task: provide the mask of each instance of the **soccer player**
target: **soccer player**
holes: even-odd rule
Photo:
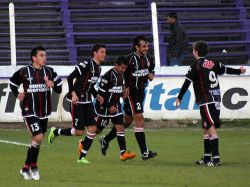
[[[46,49],[40,46],[39,47],[33,48],[31,52],[31,57],[32,63],[27,66],[20,69],[16,72],[13,75],[10,79],[10,87],[14,95],[21,101],[21,105],[22,115],[29,131],[32,137],[30,146],[29,146],[25,163],[23,167],[20,171],[21,176],[26,180],[39,180],[40,178],[37,162],[41,143],[43,142],[44,135],[47,130],[47,126],[48,118],[51,113],[51,87],[56,93],[61,93],[63,81],[51,67],[46,66]],[[21,84],[23,85],[23,92],[19,92],[18,89]]]
[[[134,158],[136,155],[126,150],[126,143],[124,133],[124,122],[122,108],[120,101],[120,99],[124,94],[124,88],[125,88],[123,75],[128,65],[128,60],[124,57],[119,57],[116,62],[114,67],[103,75],[100,81],[98,88],[98,92],[104,99],[104,103],[102,104],[98,101],[96,102],[95,107],[96,112],[98,116],[97,121],[97,133],[100,133],[109,122],[109,118],[111,120],[116,130],[117,139],[120,149],[120,160],[123,161]]]
[[[143,103],[145,95],[145,89],[148,84],[148,80],[152,81],[154,77],[154,71],[155,65],[153,61],[149,55],[147,55],[149,49],[147,37],[140,35],[134,38],[133,49],[133,53],[127,56],[129,64],[124,74],[125,80],[126,91],[128,95],[124,102],[125,120],[125,128],[129,126],[134,120],[135,124],[134,130],[136,139],[139,145],[141,153],[141,159],[146,160],[154,157],[158,154],[156,152],[150,151],[147,148],[146,144],[146,140],[144,132],[144,124],[143,107]],[[108,147],[110,141],[116,137],[116,130],[117,129],[113,128],[108,135],[100,137],[101,150],[103,155],[106,155],[106,151]]]
[[[87,153],[96,135],[96,124],[94,107],[92,101],[92,95],[98,99],[103,104],[103,99],[97,92],[94,87],[98,80],[101,72],[100,64],[105,60],[106,54],[106,49],[105,45],[96,44],[92,50],[92,58],[86,61],[79,63],[75,68],[75,69],[67,78],[69,90],[67,100],[71,103],[70,110],[72,117],[72,127],[64,129],[52,127],[49,134],[48,139],[50,145],[54,140],[54,139],[60,135],[69,136],[81,136],[84,134],[85,126],[87,127],[87,134],[84,140],[84,148],[77,162],[80,163],[90,163],[86,158]]]
[[[239,75],[245,73],[246,69],[243,67],[236,69],[227,67],[223,64],[214,62],[206,58],[209,49],[207,44],[203,41],[198,41],[193,44],[193,55],[196,60],[190,67],[186,75],[186,78],[184,83],[176,100],[176,105],[179,106],[183,97],[192,81],[195,95],[196,102],[199,106],[202,120],[202,124],[204,141],[204,157],[195,163],[199,165],[214,166],[219,166],[221,165],[219,153],[219,141],[217,132],[215,128],[220,128],[221,124],[220,117],[220,109],[221,95],[219,83],[217,76],[225,73],[230,74],[234,74]]]

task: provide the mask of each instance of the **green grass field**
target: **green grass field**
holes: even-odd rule
[[[220,150],[222,162],[222,167],[199,167],[193,163],[202,156],[203,147],[200,128],[170,128],[146,131],[148,146],[151,149],[158,152],[157,158],[146,161],[141,160],[138,147],[132,131],[130,130],[126,131],[127,145],[128,149],[139,154],[135,159],[123,162],[119,161],[119,150],[116,140],[112,142],[109,149],[106,157],[101,155],[98,141],[96,138],[87,158],[93,163],[87,165],[76,164],[77,156],[76,151],[77,143],[79,138],[75,137],[60,137],[56,139],[53,145],[49,146],[46,141],[44,142],[39,155],[39,165],[41,181],[24,181],[19,175],[19,171],[25,159],[27,147],[23,146],[3,143],[0,143],[0,186],[8,187],[17,186],[38,186],[69,187],[82,186],[86,187],[105,186],[110,187],[159,186],[206,187],[204,186],[229,187],[233,187],[250,186],[250,127],[239,127],[233,128],[229,127],[219,131],[220,143]],[[15,130],[10,130],[2,129],[0,132],[0,139],[24,143],[29,144],[29,135],[25,129]]]

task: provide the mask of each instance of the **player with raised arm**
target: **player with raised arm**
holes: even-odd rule
[[[243,66],[238,69],[230,68],[221,63],[214,62],[206,58],[208,51],[208,44],[202,41],[198,41],[193,44],[193,55],[196,60],[190,67],[186,75],[185,81],[176,100],[176,104],[178,107],[181,103],[181,101],[190,84],[193,83],[194,92],[195,94],[196,102],[199,106],[202,120],[203,135],[204,141],[204,155],[201,160],[197,160],[196,164],[200,165],[213,166],[219,166],[221,165],[219,153],[219,141],[217,132],[215,128],[220,128],[221,124],[220,117],[220,109],[221,95],[219,82],[217,76],[225,73],[239,75],[245,73],[246,70]]]

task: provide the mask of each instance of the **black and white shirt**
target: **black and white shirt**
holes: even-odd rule
[[[16,72],[13,75],[10,79],[10,87],[14,95],[17,97],[18,93],[18,89],[21,84],[23,84],[23,88],[25,95],[24,99],[21,103],[22,115],[24,117],[29,117],[34,116],[41,119],[47,118],[51,113],[51,89],[47,87],[44,79],[46,76],[50,80],[54,82],[53,90],[58,93],[61,93],[63,81],[51,67],[44,66],[39,69],[35,69],[31,64],[27,66],[20,69]]]
[[[102,96],[104,98],[104,102],[101,106],[99,102],[100,101],[96,101],[95,108],[96,112],[99,116],[106,117],[112,117],[120,115],[122,115],[122,109],[121,105],[120,100],[124,91],[124,87],[125,87],[124,83],[124,79],[122,74],[120,74],[113,69],[111,69],[103,75],[98,86],[98,94]],[[116,107],[117,111],[116,113],[111,114],[108,109],[112,106]]]
[[[192,81],[196,99],[196,103],[199,105],[214,103],[222,101],[221,100],[221,95],[219,82],[217,76],[225,73],[230,74],[240,74],[242,70],[226,67],[224,64],[220,63],[216,63],[212,61],[205,58],[201,58],[191,65],[186,75],[186,79],[179,94],[178,99],[182,99],[190,84]]]
[[[127,56],[129,63],[129,64],[124,74],[125,79],[125,83],[126,87],[140,89],[144,89],[148,84],[148,74],[150,73],[154,73],[154,70],[155,66],[154,62],[150,56],[146,55],[141,56],[134,52]]]
[[[95,98],[97,94],[97,92],[94,87],[98,80],[100,75],[101,71],[100,65],[96,65],[98,64],[92,59],[89,59],[89,60],[81,62],[75,68],[75,69],[67,78],[69,89],[69,91],[67,96],[67,100],[71,102],[71,95],[72,91],[75,91],[76,95],[77,95],[79,100],[78,103],[80,104],[84,104],[91,103],[92,101],[92,94]],[[74,79],[76,79],[74,83],[73,84]]]

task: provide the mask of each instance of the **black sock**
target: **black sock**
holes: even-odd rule
[[[211,139],[211,148],[213,161],[218,162],[220,162],[219,153],[219,142],[218,138],[213,138],[215,139]]]
[[[94,138],[90,137],[87,135],[86,135],[83,141],[84,141],[84,149],[82,151],[79,159],[83,158],[81,157],[86,157],[87,154],[92,144]]]
[[[111,131],[110,130],[109,134],[105,135],[104,141],[105,139],[106,144],[110,144],[108,143],[117,137],[116,129],[114,126]]]
[[[59,135],[58,132],[59,129],[55,129],[54,131],[54,135],[57,136]]]
[[[117,132],[117,141],[119,145],[120,150],[120,154],[124,154],[122,153],[126,152],[126,142],[125,137],[123,132],[120,132],[122,133]]]
[[[72,128],[68,128],[66,129],[61,129],[60,131],[60,135],[68,136],[72,136],[71,129],[72,131]],[[59,131],[59,130],[58,129],[58,131]],[[58,132],[57,131],[57,133],[58,133]],[[56,135],[56,134],[55,133],[55,135]]]
[[[205,136],[207,137],[204,137],[204,160],[206,161],[210,161],[211,159],[211,142],[209,138],[209,136]]]
[[[39,147],[35,147],[31,146],[31,169],[33,169],[37,168],[37,162],[40,148]]]
[[[26,159],[25,164],[23,167],[23,170],[28,171],[31,164],[31,146],[28,147],[27,155]]]
[[[145,134],[144,132],[135,132],[135,136],[139,145],[141,151],[141,155],[142,154],[147,151],[146,145]]]

